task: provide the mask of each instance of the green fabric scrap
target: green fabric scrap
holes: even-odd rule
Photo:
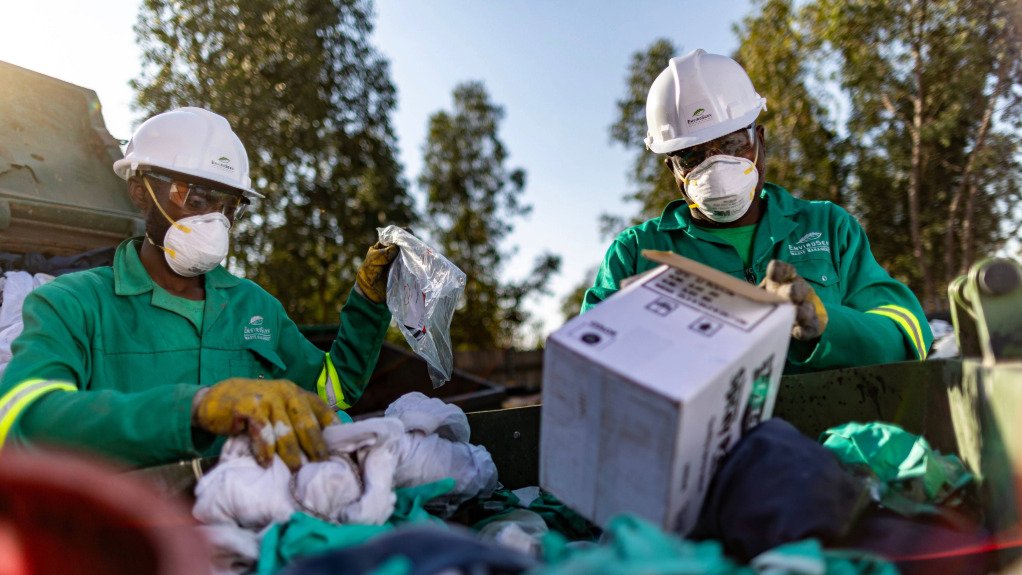
[[[395,490],[396,500],[394,512],[385,525],[334,524],[300,512],[294,513],[286,524],[272,524],[264,534],[260,546],[260,555],[257,568],[258,575],[271,575],[298,558],[361,544],[378,535],[392,530],[394,526],[411,523],[432,522],[444,523],[442,519],[428,513],[424,508],[424,504],[434,498],[452,491],[457,483],[453,478],[445,478],[434,482]],[[380,567],[380,574],[392,575],[406,572],[408,567],[389,563]]]
[[[529,571],[526,575],[607,575],[623,573],[640,573],[650,575],[899,575],[895,566],[873,555],[856,551],[840,551],[824,550],[818,541],[812,539],[783,545],[758,556],[747,566],[739,565],[724,555],[720,543],[716,541],[691,542],[662,531],[652,524],[630,515],[620,515],[609,521],[602,544],[586,547],[572,547],[563,536],[550,532],[544,540],[544,557],[548,564]]]
[[[448,477],[437,481],[421,485],[396,489],[395,494],[397,498],[394,511],[388,521],[390,525],[399,525],[409,523],[436,522],[444,525],[443,519],[429,513],[425,508],[425,504],[432,499],[451,492],[456,487],[456,479]]]
[[[845,468],[858,475],[866,474],[873,499],[897,513],[908,516],[939,513],[938,505],[955,503],[950,498],[974,479],[956,455],[944,455],[932,448],[924,438],[906,431],[894,424],[877,422],[862,424],[853,422],[829,429],[820,436],[823,446],[835,454]]]
[[[763,553],[751,560],[750,565],[757,575],[898,575],[898,570],[894,565],[873,555],[857,551],[824,550],[818,540],[808,539],[802,541],[786,544]]]
[[[256,572],[260,575],[272,575],[299,557],[318,554],[329,550],[346,548],[363,543],[375,536],[394,529],[388,525],[339,525],[330,523],[300,512],[295,512],[287,523],[271,525],[264,534],[260,546],[260,554]]]
[[[564,537],[552,531],[544,539],[544,558],[548,564],[529,571],[527,575],[607,575],[625,573],[642,573],[646,575],[685,575],[689,574],[726,575],[752,574],[751,570],[738,566],[724,556],[720,543],[715,541],[695,542],[685,541],[672,534],[665,533],[650,523],[631,515],[620,515],[610,521],[605,532],[605,540],[601,545],[578,548],[570,546]]]

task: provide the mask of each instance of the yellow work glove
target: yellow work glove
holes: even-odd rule
[[[192,414],[192,425],[218,435],[235,435],[246,434],[250,437],[255,458],[265,468],[277,453],[292,471],[300,467],[302,451],[312,462],[328,458],[328,448],[322,436],[321,429],[337,421],[336,416],[318,396],[299,387],[291,381],[238,378],[231,378],[200,390],[193,401]]]
[[[788,263],[777,260],[773,260],[768,263],[766,277],[759,285],[768,291],[777,294],[793,303],[796,307],[796,317],[791,333],[792,338],[802,341],[811,341],[819,339],[827,326],[828,318],[826,310],[822,302],[811,287],[797,272],[794,266]]]
[[[358,287],[366,298],[375,303],[384,303],[386,299],[386,292],[389,267],[399,253],[399,249],[397,245],[378,242],[370,247],[362,264],[357,271],[356,282]]]

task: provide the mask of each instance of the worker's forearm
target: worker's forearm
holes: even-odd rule
[[[385,304],[374,304],[358,293],[356,286],[352,291],[341,313],[340,324],[337,336],[330,349],[331,360],[338,373],[344,395],[344,402],[352,406],[361,396],[375,367],[379,354],[391,317],[390,311]]]
[[[156,387],[145,391],[128,394],[115,391],[54,392],[39,399],[22,414],[16,429],[17,438],[32,443],[54,444],[99,453],[129,465],[142,466],[159,464],[199,455],[192,441],[192,404],[198,388],[189,384],[177,384]]]

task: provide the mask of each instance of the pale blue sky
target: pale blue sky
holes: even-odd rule
[[[747,0],[692,1],[688,0],[553,1],[545,0],[378,0],[375,44],[389,59],[400,102],[394,117],[406,176],[413,186],[421,168],[421,151],[429,114],[450,107],[452,87],[465,80],[483,80],[493,101],[506,108],[500,134],[510,153],[510,165],[524,168],[528,175],[525,201],[534,207],[530,217],[517,221],[508,245],[518,246],[517,254],[504,271],[508,278],[521,278],[539,253],[548,250],[563,256],[562,272],[552,282],[553,295],[530,303],[530,309],[545,320],[544,332],[560,325],[559,302],[602,257],[608,243],[598,235],[598,216],[604,212],[630,215],[637,209],[621,200],[629,186],[626,175],[634,151],[610,143],[608,128],[616,114],[615,101],[622,96],[630,56],[660,37],[668,37],[682,53],[698,48],[729,54],[738,44],[731,27],[751,9]],[[0,59],[98,91],[109,130],[118,138],[127,139],[137,118],[129,107],[133,95],[126,82],[137,75],[139,60],[132,29],[137,13],[137,0],[0,0]]]

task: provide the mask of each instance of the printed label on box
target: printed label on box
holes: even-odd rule
[[[682,304],[719,319],[728,324],[745,331],[751,331],[760,321],[771,313],[776,306],[757,304],[725,288],[719,286],[703,278],[682,270],[672,269],[643,285],[648,289],[676,300]]]
[[[617,336],[616,331],[596,321],[591,321],[578,326],[570,332],[571,337],[595,349],[601,349],[611,344]]]
[[[680,307],[681,303],[674,299],[663,297],[658,297],[646,305],[646,309],[659,316],[666,316],[679,307]]]
[[[712,336],[718,332],[724,324],[720,321],[706,316],[702,316],[688,326],[690,330],[706,337]]]

